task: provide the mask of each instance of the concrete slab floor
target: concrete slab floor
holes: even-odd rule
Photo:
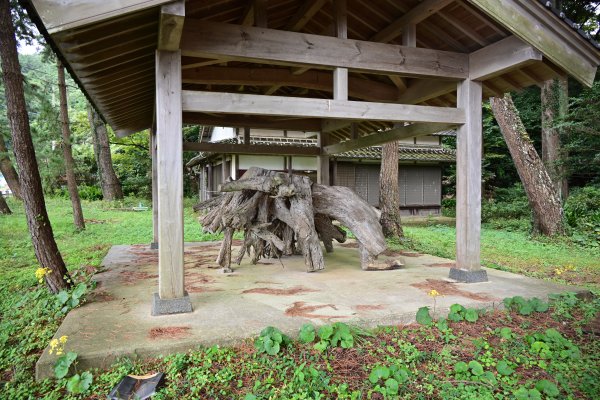
[[[103,261],[104,271],[95,275],[98,286],[88,297],[87,303],[69,313],[54,337],[69,336],[66,350],[77,352],[80,370],[96,367],[105,369],[118,357],[143,358],[188,351],[199,346],[232,344],[257,335],[266,326],[274,326],[294,336],[306,321],[317,325],[340,321],[367,327],[413,323],[418,307],[434,305],[427,293],[433,288],[444,296],[437,298],[437,311],[443,314],[453,302],[480,308],[498,306],[503,298],[516,295],[545,298],[550,294],[575,288],[495,270],[488,270],[489,282],[470,284],[452,283],[447,277],[453,260],[408,252],[395,253],[389,251],[382,258],[400,259],[406,265],[402,269],[383,271],[361,271],[356,242],[336,245],[334,253],[325,254],[326,269],[317,273],[306,273],[302,256],[261,260],[258,265],[251,265],[247,256],[232,274],[223,274],[215,262],[220,242],[185,244],[185,269],[186,289],[192,301],[193,313],[151,317],[151,299],[157,288],[157,252],[147,245],[113,246]],[[41,379],[51,376],[55,357],[46,349],[36,365],[36,378]]]

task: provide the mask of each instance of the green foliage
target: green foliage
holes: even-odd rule
[[[331,347],[335,347],[350,348],[354,347],[354,335],[350,328],[347,324],[339,322],[333,323],[335,324],[321,326],[318,331],[318,338],[320,339],[314,346],[315,349],[322,352]]]
[[[88,289],[86,283],[80,283],[69,291],[63,290],[59,292],[56,296],[57,305],[60,309],[62,313],[67,313],[71,309],[76,307],[80,304]]]
[[[573,190],[564,205],[564,211],[565,219],[569,226],[574,230],[573,237],[575,241],[584,246],[589,247],[596,248],[600,247],[600,186],[589,186]]]
[[[79,195],[82,201],[83,200],[93,201],[98,200],[102,200],[102,193],[101,189],[97,186],[79,185],[78,188]]]
[[[519,182],[508,188],[498,188],[494,190],[493,196],[482,201],[482,222],[491,222],[499,220],[512,220],[529,219],[531,215],[528,200],[523,187]]]
[[[59,380],[67,376],[71,367],[77,358],[77,353],[71,352],[67,352],[67,353],[59,357],[55,363],[54,367],[54,371],[55,375]]]
[[[450,306],[450,311],[448,315],[448,320],[455,322],[459,322],[464,320],[468,322],[476,322],[479,318],[479,314],[477,310],[472,308],[467,309],[463,306],[459,304],[454,304]]]
[[[499,374],[504,376],[508,376],[514,373],[514,369],[510,367],[508,363],[506,361],[502,360],[500,361],[499,361],[496,367],[497,370]]]
[[[432,324],[433,320],[429,312],[429,307],[420,307],[417,312],[416,316],[416,320],[419,324],[428,326]]]
[[[270,326],[262,330],[260,335],[255,341],[255,347],[259,353],[266,353],[271,356],[275,355],[279,352],[281,348],[287,345],[290,341],[289,337],[285,335],[278,329],[274,327]]]
[[[76,374],[67,380],[67,385],[66,387],[68,391],[74,394],[79,394],[87,392],[91,385],[93,381],[93,377],[91,373],[86,371],[80,375]]]
[[[299,339],[304,343],[311,343],[315,340],[316,334],[315,329],[313,325],[307,323],[302,326],[299,333]]]
[[[369,381],[373,386],[375,391],[380,393],[385,396],[395,396],[399,393],[401,386],[409,380],[410,376],[410,372],[406,367],[393,364],[389,366],[382,365],[378,365],[374,367],[369,375]]]
[[[503,302],[507,310],[513,310],[517,311],[520,315],[530,315],[535,312],[546,312],[549,308],[549,304],[535,297],[531,299],[527,300],[521,296],[513,296],[515,297],[505,298]]]

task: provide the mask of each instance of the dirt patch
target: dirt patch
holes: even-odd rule
[[[159,276],[155,273],[151,273],[142,271],[120,271],[120,277],[121,281],[126,285],[133,285],[143,280],[155,279]]]
[[[84,222],[88,224],[102,224],[106,223],[106,220],[88,219],[84,219]]]
[[[213,292],[222,291],[222,289],[210,288],[201,286],[191,285],[187,285],[186,284],[185,289],[188,293],[202,293]]]
[[[172,327],[157,327],[150,329],[148,334],[148,338],[152,340],[169,339],[177,339],[182,338],[188,336],[190,331],[191,327],[187,326],[174,326]]]
[[[433,290],[435,290],[443,296],[448,295],[454,295],[464,297],[473,300],[485,302],[486,301],[499,301],[499,299],[489,295],[481,293],[474,293],[458,288],[455,284],[441,280],[427,279],[426,282],[411,284],[414,287],[422,290],[426,292]]]
[[[361,304],[353,307],[355,310],[360,311],[364,311],[381,310],[385,308],[385,306],[381,304],[372,305],[366,304]]]
[[[453,268],[457,265],[456,264],[452,262],[447,262],[449,263],[438,263],[424,264],[424,266],[438,268]]]
[[[100,290],[98,291],[94,291],[87,297],[87,301],[90,302],[107,302],[112,301],[117,299],[111,294],[104,290]]]
[[[244,290],[242,293],[245,294],[266,294],[280,296],[286,296],[295,295],[303,293],[313,292],[317,292],[317,290],[310,289],[302,286],[295,286],[295,287],[284,289],[263,287]]]
[[[261,280],[253,282],[256,284],[274,284],[279,285],[282,283],[278,282],[270,281],[264,280],[266,281],[259,281]]]
[[[346,243],[340,244],[341,247],[348,248],[357,248],[359,247],[358,243],[354,242],[348,242],[350,243]]]
[[[187,271],[185,275],[186,290],[190,293],[203,293],[207,292],[218,291],[222,289],[209,288],[206,286],[216,282],[215,278],[198,272]]]
[[[155,250],[150,250],[147,245],[135,245],[131,247],[130,252],[135,255],[135,259],[130,263],[136,265],[143,265],[154,264],[158,263],[158,252]]]
[[[338,316],[325,315],[317,314],[313,314],[314,311],[320,310],[324,308],[330,308],[334,310],[338,310],[336,306],[332,304],[318,305],[306,305],[305,302],[300,301],[298,302],[294,302],[292,306],[285,310],[285,316],[295,317],[314,318],[323,319],[342,318],[344,317]]]

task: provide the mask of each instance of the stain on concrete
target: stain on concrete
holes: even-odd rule
[[[338,310],[336,306],[332,304],[316,305],[306,305],[306,303],[302,301],[294,302],[292,306],[285,310],[285,315],[292,317],[299,317],[319,319],[345,318],[342,316],[334,316],[330,315],[312,314],[316,311],[325,308],[330,308],[334,310]]]
[[[143,280],[155,279],[159,276],[155,273],[151,273],[143,271],[136,271],[126,270],[120,272],[120,280],[126,285],[135,285],[138,281]]]
[[[352,307],[357,311],[365,311],[380,310],[385,309],[385,305],[381,304],[373,304],[375,305],[367,304],[359,304]]]
[[[414,287],[422,290],[428,292],[435,289],[441,296],[451,295],[464,297],[472,300],[484,302],[495,301],[499,301],[500,299],[484,293],[475,293],[460,289],[453,283],[441,280],[432,279],[428,279],[424,282],[410,284]]]
[[[423,265],[427,267],[442,268],[453,268],[457,265],[456,264],[452,262],[447,262],[449,263],[437,263],[425,264]]]
[[[151,329],[148,333],[148,338],[152,340],[171,339],[177,339],[185,337],[190,334],[191,326],[173,326],[171,327],[156,327]]]
[[[302,293],[317,292],[318,290],[311,289],[301,286],[297,286],[285,289],[262,287],[258,288],[248,289],[241,292],[244,294],[266,294],[280,296],[287,296],[300,294]]]
[[[86,301],[91,302],[106,302],[116,300],[116,298],[111,294],[104,290],[94,290],[89,296],[88,294]]]

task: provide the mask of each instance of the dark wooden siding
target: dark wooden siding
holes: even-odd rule
[[[437,166],[399,166],[400,207],[417,209],[423,207],[428,208],[441,205],[441,168]],[[346,162],[337,162],[336,185],[349,187],[370,204],[375,206],[379,206],[379,177],[380,165],[358,164]]]

